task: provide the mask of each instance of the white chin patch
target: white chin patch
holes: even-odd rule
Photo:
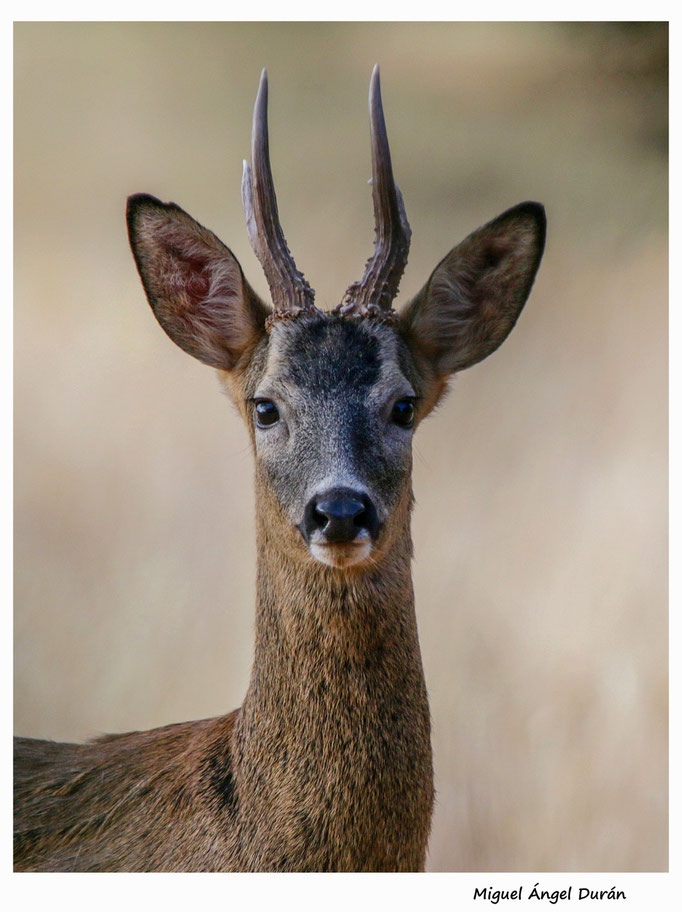
[[[371,541],[356,541],[349,543],[322,544],[316,543],[310,543],[310,552],[316,560],[326,565],[337,568],[346,568],[365,561],[369,556],[373,547]]]

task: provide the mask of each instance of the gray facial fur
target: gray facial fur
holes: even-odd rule
[[[355,320],[330,315],[275,322],[269,335],[269,343],[257,375],[248,386],[251,400],[272,399],[280,414],[280,420],[268,428],[257,428],[251,402],[256,458],[289,521],[298,527],[302,521],[305,507],[312,497],[332,489],[347,488],[370,497],[383,527],[387,522],[410,475],[412,430],[399,427],[390,420],[393,407],[397,400],[418,395],[405,370],[400,338],[393,328],[369,319]]]

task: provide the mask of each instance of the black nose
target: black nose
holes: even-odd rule
[[[366,494],[345,488],[336,488],[314,496],[306,506],[301,530],[308,543],[316,530],[322,532],[327,542],[334,543],[352,542],[364,529],[375,539],[379,529],[377,512],[371,500]]]

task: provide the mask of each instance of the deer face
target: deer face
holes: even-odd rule
[[[400,194],[392,177],[376,70],[370,92],[373,156],[373,185],[377,243],[362,280],[350,286],[341,304],[331,313],[323,313],[313,305],[314,293],[293,262],[281,232],[267,154],[266,81],[262,78],[254,116],[253,173],[245,166],[243,195],[250,238],[268,279],[275,307],[272,311],[252,292],[232,251],[178,207],[141,194],[129,198],[128,223],[132,249],[149,302],[166,333],[184,350],[220,371],[250,430],[255,455],[260,516],[278,547],[337,568],[368,567],[389,551],[400,529],[405,529],[411,503],[411,445],[414,429],[442,396],[450,376],[492,353],[511,331],[530,291],[542,255],[545,232],[544,210],[538,203],[522,203],[471,234],[440,262],[422,289],[398,315],[390,307],[406,262],[410,234]]]
[[[391,542],[396,507],[409,502],[412,436],[419,409],[419,384],[406,345],[394,329],[372,320],[351,320],[331,314],[276,322],[270,332],[267,346],[256,360],[261,366],[251,374],[243,391],[245,417],[251,428],[260,486],[268,488],[287,523],[298,530],[300,543],[317,561],[343,568],[369,560],[378,543]]]

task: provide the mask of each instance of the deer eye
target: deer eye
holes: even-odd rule
[[[414,421],[415,404],[413,398],[404,398],[397,401],[394,405],[391,414],[391,421],[398,426],[402,428],[408,429],[413,427]]]
[[[269,427],[274,424],[279,420],[279,413],[277,407],[271,400],[265,399],[260,399],[255,402],[256,420],[257,426],[263,428]]]

